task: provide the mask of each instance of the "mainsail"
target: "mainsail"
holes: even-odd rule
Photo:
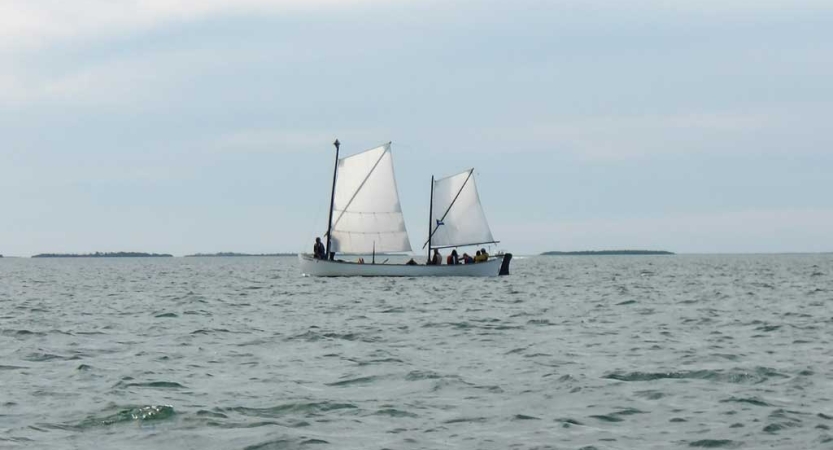
[[[495,242],[487,222],[480,200],[473,175],[473,168],[462,173],[434,181],[433,188],[431,236],[430,242],[432,248],[461,246]]]
[[[333,218],[331,236],[331,251],[342,253],[399,252],[412,251],[400,204],[394,173],[389,143],[376,148],[351,156],[339,159],[334,197]]]

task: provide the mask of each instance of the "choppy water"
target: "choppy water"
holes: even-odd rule
[[[716,448],[833,448],[833,256],[538,257],[513,261],[513,276],[490,279],[319,279],[298,277],[295,258],[0,260],[0,448],[382,449],[386,448],[555,449]]]

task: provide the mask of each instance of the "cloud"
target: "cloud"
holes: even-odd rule
[[[830,141],[830,133],[826,133],[822,111],[797,118],[794,113],[759,109],[752,111],[689,112],[673,114],[604,116],[590,117],[559,117],[526,125],[498,126],[485,131],[482,135],[485,140],[514,142],[517,147],[538,148],[544,143],[560,152],[571,154],[582,160],[595,161],[615,161],[683,154],[744,154],[777,153],[784,154],[825,152],[829,145],[822,145],[821,140]],[[807,136],[816,136],[809,145],[800,145],[807,142]]]
[[[61,41],[90,39],[96,37],[128,34],[166,24],[192,22],[222,15],[239,15],[270,14],[319,11],[342,11],[362,7],[419,3],[412,0],[154,0],[73,0],[0,1],[0,51],[32,50]],[[713,15],[728,14],[746,14],[758,12],[781,15],[786,11],[831,11],[833,4],[825,0],[774,0],[766,1],[742,0],[733,1],[715,0],[688,1],[684,0],[639,0],[621,3],[604,0],[563,1],[557,2],[546,2],[544,8],[555,10],[573,9],[594,12],[604,11],[615,14],[632,12],[667,11],[686,14],[697,13]],[[506,2],[463,1],[454,6],[462,10],[485,5],[484,10],[498,10]],[[531,6],[541,9],[539,2],[530,2]],[[448,4],[436,2],[438,6]]]
[[[31,0],[27,1],[10,1],[0,3],[0,50],[31,50],[60,41],[85,39],[131,33],[170,23],[183,23],[200,20],[217,15],[223,15],[312,11],[323,8],[342,9],[374,3],[370,0],[135,0],[116,1],[104,0],[75,0],[71,2],[60,0]]]

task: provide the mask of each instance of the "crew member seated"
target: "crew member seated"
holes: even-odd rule
[[[488,260],[488,254],[485,253],[485,251],[480,251],[480,250],[476,252],[476,256],[474,258],[474,262],[477,263],[484,262]]]
[[[316,237],[314,246],[313,251],[313,255],[315,259],[326,259],[326,250],[324,245],[321,241],[321,237]]]
[[[434,253],[432,258],[428,261],[427,265],[441,265],[442,263],[442,257],[438,250],[439,249],[434,249]]]

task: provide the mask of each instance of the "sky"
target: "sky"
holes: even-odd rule
[[[143,251],[181,255],[199,252],[306,252],[326,227],[336,137],[345,156],[391,141],[403,212],[415,250],[426,240],[430,179],[474,168],[482,202],[499,247],[522,255],[551,250],[660,249],[683,253],[833,252],[833,83],[833,2],[826,0],[639,0],[624,2],[593,0],[513,1],[219,0],[8,0],[0,2],[0,254],[23,256],[46,252]]]

